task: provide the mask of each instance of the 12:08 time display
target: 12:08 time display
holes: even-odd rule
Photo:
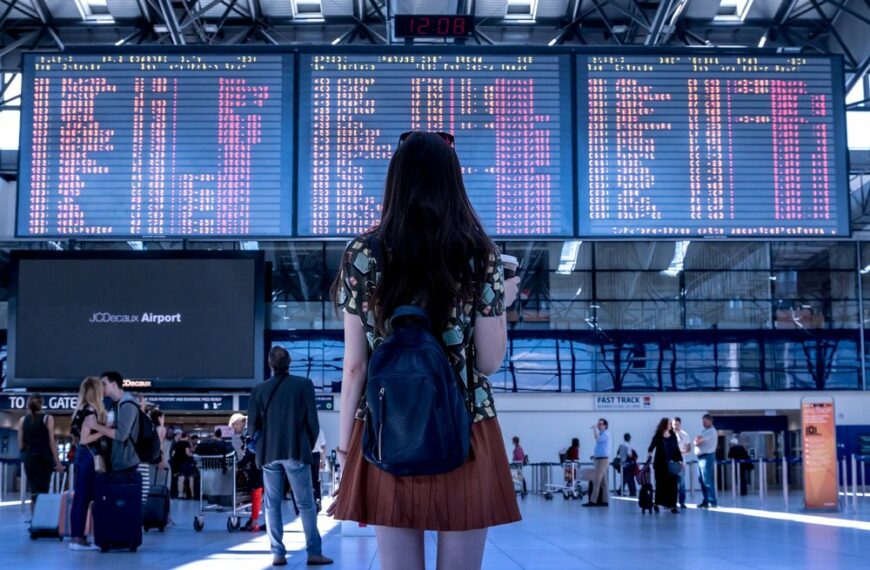
[[[465,37],[471,35],[474,29],[474,17],[461,15],[396,15],[395,20],[395,36],[400,37]]]

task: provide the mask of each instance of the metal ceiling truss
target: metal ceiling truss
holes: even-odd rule
[[[855,43],[837,25],[847,18],[862,28],[864,37],[870,37],[870,16],[860,11],[854,0],[800,0],[784,0],[772,18],[739,20],[697,19],[684,15],[690,0],[568,0],[565,15],[557,18],[539,18],[533,22],[499,18],[479,18],[473,41],[482,44],[498,44],[502,38],[523,43],[597,45],[675,46],[760,45],[779,48],[798,48],[809,52],[842,54],[846,64],[848,90],[868,76],[870,53],[855,53]],[[327,16],[322,19],[264,15],[260,0],[136,0],[140,16],[98,24],[81,19],[53,18],[46,0],[0,0],[0,60],[25,50],[62,49],[67,45],[82,44],[232,45],[237,44],[262,44],[283,45],[304,42],[389,44],[395,42],[388,22],[392,17],[389,0],[352,0],[353,14],[346,16]],[[458,0],[457,13],[475,14],[475,0]],[[3,61],[4,68],[17,67],[17,59]],[[511,39],[524,32],[525,38]],[[869,6],[870,0],[859,0]]]

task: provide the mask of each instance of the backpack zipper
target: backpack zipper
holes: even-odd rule
[[[380,414],[378,430],[378,460],[383,462],[382,449],[382,445],[383,437],[382,439],[384,416],[384,407],[385,391],[385,387],[382,386],[379,391],[379,408]]]

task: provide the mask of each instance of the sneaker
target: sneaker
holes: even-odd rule
[[[698,503],[697,508],[702,509],[706,509],[710,508],[710,504],[705,502],[703,502],[699,504]]]
[[[96,551],[101,549],[94,544],[90,543],[70,542],[69,549],[73,551]]]
[[[285,556],[274,555],[273,558],[272,566],[285,566],[287,565],[287,561]]]
[[[687,507],[685,503],[681,503],[680,506],[681,509],[687,509]]]
[[[319,555],[309,555],[307,559],[307,565],[312,566],[329,565],[333,564],[333,560],[321,554]]]

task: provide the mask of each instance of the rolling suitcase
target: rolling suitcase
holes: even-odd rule
[[[59,529],[59,534],[63,537],[71,538],[71,512],[74,499],[74,491],[70,490],[61,492]]]
[[[134,553],[142,543],[142,486],[141,477],[138,472],[123,472],[98,473],[96,477],[95,498],[93,507],[94,529],[94,542],[104,552],[113,549],[128,549]]]
[[[166,482],[167,477],[164,477],[163,484],[158,484],[160,472],[167,473],[167,470],[157,470],[158,477],[155,477],[155,484],[151,487],[143,508],[143,529],[146,532],[154,527],[163,533],[168,522],[170,506],[170,492]]]
[[[57,538],[63,540],[61,519],[67,514],[62,510],[62,490],[66,483],[66,474],[64,474],[60,487],[57,489],[57,472],[51,475],[50,492],[36,496],[32,517],[29,529],[30,538],[34,540],[43,537]]]
[[[641,486],[638,499],[639,505],[642,510],[642,514],[645,514],[648,510],[651,514],[654,506],[653,491],[652,484],[646,483]]]

